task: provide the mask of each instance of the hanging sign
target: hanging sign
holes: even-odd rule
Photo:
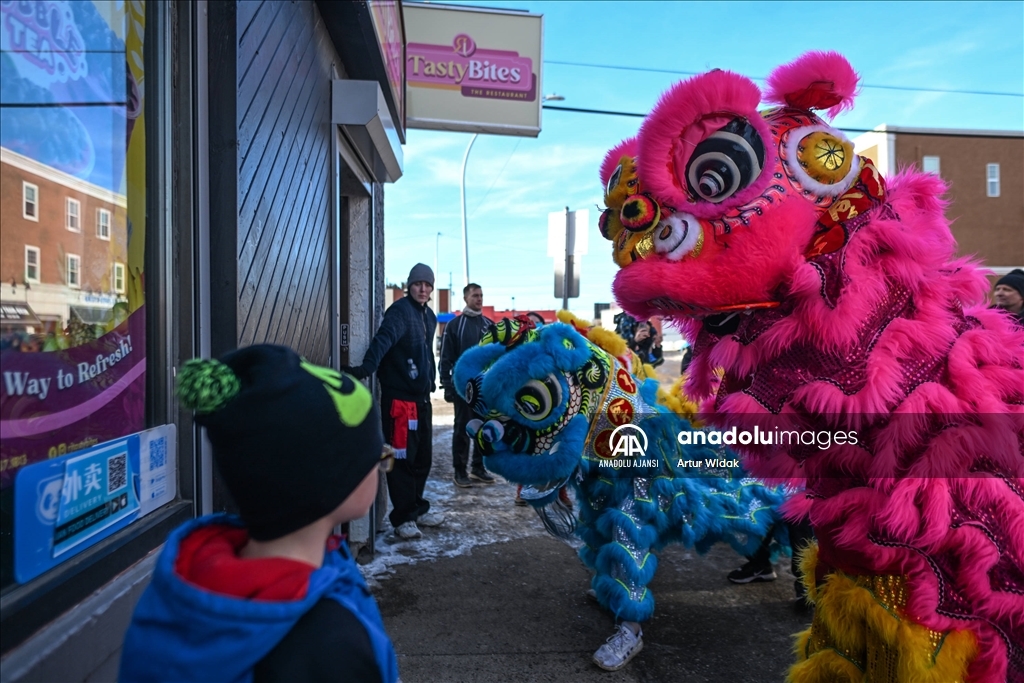
[[[408,127],[537,137],[541,128],[541,103],[542,15],[511,11],[411,3],[403,3],[407,42],[406,46],[407,118]]]

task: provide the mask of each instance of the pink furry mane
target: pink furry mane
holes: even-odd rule
[[[1018,320],[988,306],[989,283],[979,262],[957,255],[942,179],[910,168],[885,178],[869,159],[856,155],[840,131],[823,122],[815,111],[835,116],[853,105],[859,77],[841,54],[811,51],[770,74],[764,99],[774,105],[758,113],[760,92],[749,79],[715,70],[671,87],[642,124],[638,137],[637,173],[642,186],[670,214],[646,233],[652,248],[623,265],[612,286],[617,301],[634,316],[662,315],[680,328],[693,346],[684,393],[701,404],[701,420],[719,429],[738,428],[750,436],[733,447],[752,477],[804,486],[803,498],[788,511],[808,515],[818,542],[817,571],[869,577],[902,576],[906,583],[904,617],[937,633],[970,631],[978,653],[962,652],[961,673],[941,677],[979,683],[1024,683],[1024,369],[1024,332]],[[820,657],[800,680],[818,678],[832,660]],[[899,660],[932,655],[923,644],[910,646]],[[865,638],[884,627],[867,622],[850,630]],[[821,602],[823,619],[832,608]]]
[[[600,168],[600,178],[602,187],[606,186],[611,176],[619,164],[622,157],[627,156],[636,157],[636,137],[631,137],[621,142],[609,151],[605,156]]]
[[[766,101],[807,110],[818,110],[827,109],[827,115],[831,118],[853,107],[859,77],[847,60],[839,53],[815,51],[807,53],[790,63],[777,68],[767,77],[768,91],[765,96]]]

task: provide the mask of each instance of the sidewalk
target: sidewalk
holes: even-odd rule
[[[362,569],[372,587],[397,652],[403,683],[571,682],[576,681],[781,682],[792,660],[793,634],[809,625],[810,617],[797,617],[791,610],[793,580],[786,561],[776,582],[736,586],[726,581],[726,574],[744,562],[729,547],[719,546],[705,557],[673,546],[660,553],[658,573],[651,587],[657,599],[656,616],[644,626],[644,649],[623,671],[604,673],[589,661],[593,652],[613,630],[613,618],[585,598],[590,576],[570,547],[546,534],[532,509],[513,506],[515,487],[506,483],[458,490],[451,481],[452,415],[435,402],[434,463],[427,495],[449,518],[439,529],[423,529],[423,539],[408,542],[397,539],[389,529],[377,538],[378,556]]]

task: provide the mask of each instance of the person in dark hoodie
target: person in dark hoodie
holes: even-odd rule
[[[483,299],[482,288],[477,283],[469,283],[463,290],[466,306],[458,317],[448,323],[444,331],[440,356],[440,381],[446,401],[453,404],[455,413],[452,443],[453,469],[453,481],[457,486],[465,488],[472,485],[471,479],[487,484],[495,484],[495,479],[483,466],[483,457],[475,440],[470,440],[466,427],[473,418],[472,408],[457,393],[452,383],[452,372],[457,361],[466,350],[477,345],[494,323],[482,313]]]
[[[1024,329],[1024,269],[1013,269],[997,281],[993,292],[994,306],[1007,312],[1018,327]]]
[[[218,514],[189,521],[171,533],[160,554],[151,581],[138,602],[124,640],[119,680],[126,683],[166,681],[342,681],[392,683],[398,679],[396,656],[374,600],[344,542],[330,534],[336,525],[365,515],[376,495],[379,465],[385,452],[379,417],[368,389],[357,381],[334,370],[310,364],[284,346],[260,345],[238,349],[217,360],[189,360],[178,373],[178,394],[182,405],[196,411],[196,422],[206,427],[219,473],[239,507],[240,516]]]
[[[430,503],[423,496],[432,463],[432,411],[430,395],[435,388],[436,366],[431,344],[436,333],[436,316],[428,305],[434,282],[434,273],[426,264],[418,263],[409,271],[407,296],[394,302],[385,312],[381,325],[371,341],[360,366],[345,369],[360,380],[376,372],[381,388],[381,414],[385,439],[396,451],[395,467],[388,474],[388,491],[393,508],[389,518],[397,536],[405,540],[421,537],[419,526],[434,527],[443,523],[445,517],[440,512],[430,512]]]

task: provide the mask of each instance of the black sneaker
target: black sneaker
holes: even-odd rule
[[[766,582],[775,580],[777,576],[772,566],[757,566],[752,562],[748,562],[740,568],[731,572],[727,577],[729,581],[738,584],[744,584],[752,582]]]
[[[455,472],[453,476],[453,480],[456,486],[463,488],[468,488],[472,487],[472,483],[465,473],[459,472]]]
[[[814,611],[814,605],[805,595],[799,597],[792,603],[793,611],[798,615],[804,616],[809,615]]]
[[[496,479],[484,469],[474,469],[469,473],[469,478],[486,484],[492,484],[496,483]]]

